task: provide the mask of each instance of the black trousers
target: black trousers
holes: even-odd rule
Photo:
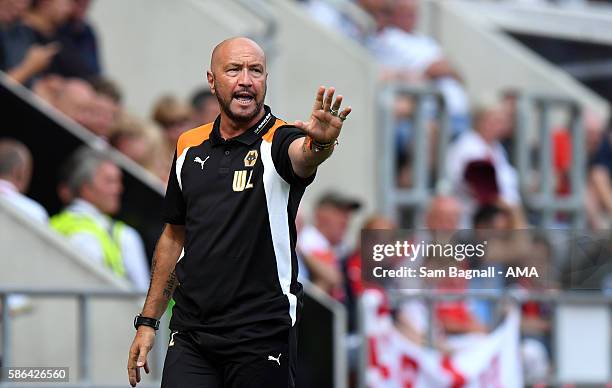
[[[295,326],[274,336],[235,344],[224,343],[205,333],[193,332],[172,332],[164,366],[161,387],[166,388],[294,388],[297,359],[297,331]]]

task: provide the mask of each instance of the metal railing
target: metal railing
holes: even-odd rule
[[[378,195],[381,213],[390,218],[395,218],[399,207],[413,208],[418,212],[422,211],[429,200],[430,193],[435,185],[430,180],[431,175],[430,160],[432,147],[428,124],[432,119],[438,122],[439,126],[436,145],[436,178],[438,182],[444,181],[446,176],[446,155],[451,133],[450,126],[450,117],[442,96],[439,92],[433,89],[401,84],[385,85],[379,93],[379,117],[382,124],[381,144],[378,148],[380,156],[378,174],[379,174]],[[413,131],[411,150],[412,185],[408,188],[400,188],[396,183],[396,124],[394,108],[398,94],[402,94],[410,97],[414,100]],[[433,102],[437,105],[435,117],[429,117],[427,113],[428,105]],[[416,223],[422,217],[418,215],[414,219]]]
[[[519,178],[519,183],[522,196],[527,207],[539,214],[539,226],[547,228],[555,226],[555,217],[559,211],[571,215],[573,228],[581,228],[585,226],[585,213],[583,196],[587,169],[584,126],[582,120],[582,110],[576,101],[568,98],[531,94],[524,94],[518,96],[516,116],[516,126],[514,136],[514,156]],[[551,118],[554,109],[564,109],[568,115],[568,123],[567,128],[571,137],[571,165],[569,173],[570,185],[570,193],[563,196],[555,192],[555,178],[556,172],[553,163],[553,141],[552,137],[554,128]],[[529,130],[531,122],[529,114],[534,110],[535,115],[531,118],[536,118],[537,149],[539,189],[533,193],[531,153],[533,144],[529,134]]]
[[[403,290],[386,290],[389,297],[389,302],[394,308],[404,301],[417,298],[422,300],[426,306],[428,315],[427,340],[429,347],[434,344],[435,317],[434,310],[434,303],[441,301],[466,300],[482,300],[500,302],[506,302],[518,304],[528,301],[543,302],[551,304],[555,309],[563,305],[606,305],[612,310],[612,295],[594,292],[564,292],[560,291],[540,292],[527,292],[523,290],[505,290],[501,291],[489,290],[469,290],[453,293],[445,293],[434,290],[412,289],[407,292]],[[358,377],[358,388],[367,388],[366,377],[368,365],[368,341],[363,339],[360,351]],[[361,298],[358,303],[358,325],[361,336],[366,337],[364,317],[365,310]],[[545,381],[546,386],[560,386],[559,373],[553,361],[553,373],[549,381]],[[557,321],[553,318],[551,333],[551,339],[555,333]],[[551,356],[553,360],[555,350],[553,341]]]
[[[96,384],[92,382],[92,360],[93,351],[90,324],[92,311],[90,306],[93,299],[108,299],[137,300],[146,296],[145,292],[135,291],[102,290],[64,289],[41,289],[0,287],[0,305],[2,312],[0,316],[0,332],[2,343],[0,350],[0,355],[3,367],[12,366],[12,329],[10,312],[8,306],[8,296],[18,294],[40,298],[56,298],[77,299],[78,332],[77,330],[78,345],[77,349],[79,363],[77,367],[78,379],[70,383],[62,384],[62,386],[84,388],[100,388],[104,387],[113,388],[127,386],[127,373],[125,384],[118,385],[104,384]],[[344,388],[348,386],[348,366],[345,341],[347,332],[347,319],[345,307],[320,290],[309,282],[304,281],[304,292],[323,307],[330,311],[333,317],[333,325],[331,329],[333,333],[333,387]],[[138,384],[139,387],[147,388],[155,386],[159,387],[161,382],[161,374],[167,345],[166,341],[158,339],[155,343],[154,348],[149,355],[155,356],[149,359],[149,364],[155,364],[151,369],[156,381],[148,384]],[[14,384],[0,381],[0,388],[36,387],[25,383]],[[167,331],[168,323],[168,317],[164,314],[160,327]],[[157,337],[165,338],[163,333]],[[130,344],[126,343],[126,350]]]
[[[92,383],[92,354],[90,326],[91,311],[90,306],[92,299],[111,299],[134,300],[145,297],[146,293],[138,291],[98,290],[66,289],[62,290],[54,289],[46,289],[14,288],[0,287],[0,299],[2,310],[0,323],[1,327],[2,345],[0,349],[3,367],[12,366],[12,328],[8,302],[9,296],[17,294],[40,298],[56,298],[77,299],[78,333],[78,379],[74,382],[62,385],[69,387],[78,387],[99,388],[106,387],[110,388],[127,386],[127,372],[126,376],[126,383],[120,385],[98,384]],[[142,387],[146,388],[160,385],[165,349],[165,341],[157,340],[154,349],[150,354],[155,356],[156,367],[152,368],[152,373],[156,373],[157,380],[151,384],[142,384]],[[0,381],[0,388],[25,387],[33,387],[37,385],[23,383],[12,383]],[[167,320],[164,319],[161,327],[167,327]]]

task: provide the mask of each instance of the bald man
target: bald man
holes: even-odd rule
[[[294,387],[297,344],[296,332],[303,291],[297,277],[295,215],[304,190],[313,180],[317,167],[332,154],[345,119],[351,111],[350,106],[341,110],[342,95],[334,98],[334,88],[319,87],[311,114],[307,121],[296,121],[290,124],[275,117],[265,103],[267,75],[266,58],[262,49],[252,40],[240,37],[225,40],[214,48],[207,77],[210,89],[218,101],[220,113],[215,121],[185,132],[178,140],[165,198],[163,214],[165,225],[153,258],[151,285],[141,314],[134,319],[137,333],[130,349],[128,364],[129,382],[134,387],[140,380],[140,367],[148,373],[147,355],[154,343],[155,331],[170,299],[175,300],[170,327],[172,331],[162,376],[162,387],[236,388],[241,387],[283,388]]]
[[[25,145],[18,141],[11,139],[0,139],[0,197],[2,197],[27,217],[45,224],[48,222],[48,212],[39,204],[23,194],[28,191],[32,173],[32,158],[31,154]]]

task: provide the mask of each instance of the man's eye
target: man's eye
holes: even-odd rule
[[[235,74],[239,72],[239,70],[235,68],[231,69],[230,68],[227,72],[231,74]]]

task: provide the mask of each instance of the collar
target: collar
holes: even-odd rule
[[[276,121],[276,117],[272,114],[269,106],[265,105],[264,106],[265,113],[261,120],[241,134],[226,141],[220,136],[220,124],[221,116],[219,115],[214,122],[212,131],[210,137],[210,142],[213,147],[226,143],[239,142],[245,145],[252,145],[264,135],[266,134],[269,129],[273,126]]]
[[[18,192],[17,187],[11,182],[7,180],[1,179],[0,180],[0,192],[6,192],[4,193],[14,192]]]
[[[107,221],[107,216],[101,212],[92,204],[85,200],[80,198],[75,198],[72,202],[67,209],[73,212],[86,215],[93,217],[98,220],[103,220]]]

